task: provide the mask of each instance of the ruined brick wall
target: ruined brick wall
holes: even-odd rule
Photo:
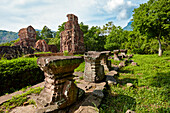
[[[68,14],[68,16],[67,14],[68,20],[65,25],[65,30],[61,32],[60,37],[61,37],[60,42],[60,51],[62,52],[66,51],[74,53],[84,53],[85,50],[84,45],[83,33],[80,29],[80,27],[78,23],[78,19],[77,16],[76,16],[72,14]]]
[[[34,50],[32,48],[28,47],[14,46],[0,46],[0,59],[3,57],[9,59],[20,57],[24,54],[33,54],[34,52]]]
[[[49,51],[48,45],[47,44],[45,40],[38,40],[35,45],[35,48],[40,51],[42,52],[46,52]]]
[[[19,36],[20,40],[17,44],[16,42],[15,45],[19,45],[23,47],[34,47],[36,42],[36,33],[35,29],[31,26],[26,27],[28,28],[23,28],[19,30],[18,36]]]
[[[57,53],[58,51],[57,46],[55,45],[48,45],[49,51],[53,53]]]

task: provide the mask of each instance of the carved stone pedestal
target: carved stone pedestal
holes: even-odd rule
[[[102,64],[104,66],[104,70],[107,71],[109,71],[111,68],[111,61],[108,60],[108,58],[111,54],[111,52],[109,51],[103,51],[101,52],[105,54],[106,55],[102,58],[101,62],[101,66]]]
[[[98,52],[94,51],[90,51],[86,53],[85,53],[84,57],[85,61],[85,65],[84,76],[84,80],[88,82],[99,82],[103,80],[105,75],[104,70],[104,69],[103,65],[99,64],[101,63],[101,59],[105,56],[105,53]]]
[[[73,75],[74,69],[78,67],[81,62],[83,62],[83,57],[67,56],[51,56],[49,57],[42,57],[38,58],[37,63],[41,69],[42,70],[44,71],[45,79],[45,84],[44,88],[37,99],[36,102],[38,108],[36,112],[39,113],[46,112],[50,112],[55,111],[58,109],[62,109],[67,107],[76,102],[84,93],[84,91],[78,88],[74,82],[73,78],[74,76]]]

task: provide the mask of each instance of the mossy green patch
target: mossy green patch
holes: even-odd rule
[[[23,102],[28,102],[28,104],[35,104],[34,100],[29,100],[27,97],[27,95],[29,95],[33,93],[35,94],[39,94],[42,90],[44,88],[38,87],[36,88],[31,88],[27,91],[24,93],[20,95],[13,96],[12,99],[10,99],[6,102],[1,105],[0,108],[0,112],[3,112],[1,113],[6,112],[7,112],[11,110],[11,109],[16,107],[21,106],[25,103]]]
[[[81,63],[83,60],[84,59],[66,59],[62,60],[58,60],[51,63],[50,62],[50,66],[54,66],[53,65],[57,67],[63,67],[68,65],[72,65]]]

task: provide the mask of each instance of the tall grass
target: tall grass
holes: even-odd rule
[[[139,66],[133,66],[129,65],[125,67],[120,70],[120,75],[118,78],[119,84],[116,86],[111,87],[110,90],[105,90],[106,96],[101,104],[100,111],[102,113],[123,113],[127,111],[128,109],[136,111],[138,113],[166,113],[170,112],[170,88],[169,90],[170,84],[170,55],[165,55],[161,57],[155,54],[156,55],[136,55],[138,54],[134,55],[133,60],[139,64]],[[126,83],[132,83],[137,87],[135,88],[130,88],[126,86]]]

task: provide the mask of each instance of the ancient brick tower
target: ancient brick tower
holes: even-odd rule
[[[24,28],[20,29],[18,35],[20,39],[20,41],[14,45],[19,45],[23,47],[34,47],[36,42],[36,33],[35,29],[31,26],[26,27],[28,28]]]
[[[60,33],[60,38],[61,36],[60,43],[60,52],[69,51],[67,52],[78,53],[84,53],[85,50],[84,45],[83,33],[80,29],[80,27],[78,23],[78,17],[73,14],[69,14],[67,15],[68,19],[68,20],[65,25],[65,30]]]

